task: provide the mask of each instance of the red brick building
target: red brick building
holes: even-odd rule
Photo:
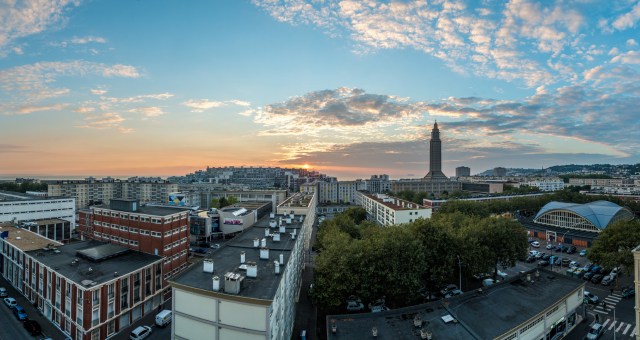
[[[165,280],[163,280],[163,261],[161,257],[130,250],[118,245],[94,241],[76,242],[64,245],[24,229],[2,226],[2,230],[6,233],[0,240],[0,256],[2,263],[2,275],[37,308],[42,314],[71,339],[78,340],[101,340],[114,335],[145,315],[157,312],[158,306],[164,302]]]
[[[82,239],[92,239],[111,243],[149,254],[160,256],[164,258],[163,272],[165,280],[187,267],[187,263],[189,244],[189,209],[177,207],[157,206],[141,206],[137,200],[121,199],[112,199],[109,205],[93,206],[88,210],[79,211],[79,232]]]

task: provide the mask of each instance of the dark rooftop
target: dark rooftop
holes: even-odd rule
[[[260,260],[260,248],[254,247],[254,239],[260,240],[265,238],[265,229],[271,234],[278,233],[278,228],[269,228],[270,217],[266,216],[258,221],[254,226],[248,228],[218,249],[206,257],[214,260],[214,273],[204,273],[202,261],[196,263],[173,280],[175,283],[213,292],[212,287],[212,276],[220,277],[221,290],[217,293],[224,294],[224,275],[228,272],[236,272],[245,276],[239,296],[264,300],[272,300],[289,259],[295,243],[299,238],[291,239],[291,233],[296,229],[296,235],[300,234],[301,223],[298,214],[291,224],[287,224],[284,216],[282,222],[286,230],[285,234],[280,234],[281,241],[273,241],[273,237],[266,237],[266,246],[269,250],[269,260]],[[246,277],[246,271],[240,268],[240,251],[245,251],[245,258],[247,262],[251,261],[257,263],[258,273],[256,278]],[[274,261],[279,259],[280,254],[283,254],[284,260],[280,267],[281,271],[280,275],[275,275]],[[275,219],[276,223],[282,215],[277,215]]]
[[[70,197],[52,196],[46,197],[31,195],[25,193],[5,191],[0,190],[0,202],[25,201],[43,201],[63,199],[73,199]]]
[[[132,212],[124,210],[116,209],[111,208],[109,205],[96,205],[95,208],[105,209],[130,213],[144,214],[148,215],[157,216],[166,216],[176,214],[181,212],[190,211],[191,209],[187,207],[179,207],[157,206],[148,206],[150,205],[143,206],[139,206],[136,211]]]
[[[584,285],[584,281],[542,269],[538,278],[534,271],[530,271],[533,282],[526,282],[526,275],[520,275],[498,284],[485,288],[483,292],[472,291],[451,299],[379,313],[336,315],[327,316],[328,339],[350,339],[371,336],[371,328],[376,326],[379,338],[420,338],[420,330],[413,325],[413,318],[417,313],[422,317],[423,325],[432,331],[434,339],[493,339],[524,323]],[[446,323],[440,317],[450,315],[458,322]],[[331,334],[331,320],[335,320],[338,330],[336,334]]]
[[[139,269],[162,259],[161,257],[130,250],[126,248],[92,240],[73,243],[57,247],[56,250],[47,250],[39,249],[26,252],[36,260],[44,264],[69,279],[84,287],[90,287],[95,284],[86,285],[86,280],[100,284],[113,279],[117,276],[121,276]],[[89,260],[77,254],[81,251],[87,253],[108,253],[114,255],[99,262]]]

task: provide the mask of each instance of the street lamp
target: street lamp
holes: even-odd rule
[[[564,240],[565,236],[571,231],[567,231],[563,234],[562,238],[562,242],[560,250],[561,251],[560,258],[560,268],[563,268],[562,267],[562,261],[564,249]],[[562,269],[560,269],[561,272]]]
[[[456,255],[459,267],[459,289],[462,290],[461,281],[461,265],[462,263],[460,258],[459,255]]]

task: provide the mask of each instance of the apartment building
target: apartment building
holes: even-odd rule
[[[357,197],[357,204],[361,206],[367,211],[368,219],[376,222],[383,226],[393,225],[412,222],[420,218],[430,218],[432,213],[432,209],[422,206],[418,204],[394,197],[383,194],[371,194],[364,192],[358,192]]]
[[[5,224],[1,227],[0,252],[2,259],[2,275],[38,308],[42,314],[71,339],[78,340],[99,340],[109,338],[145,315],[154,312],[163,301],[164,282],[162,269],[163,258],[131,250],[117,245],[94,241],[83,241],[65,245],[45,238],[27,230]]]
[[[109,205],[94,206],[79,212],[79,231],[81,239],[92,239],[115,244],[119,246],[164,258],[163,271],[165,280],[187,267],[187,263],[189,244],[189,209],[182,207],[154,206],[141,206],[137,200],[121,199],[112,199]]]
[[[309,242],[314,221],[317,200],[315,195],[300,194],[278,207],[278,213],[266,216],[215,251],[202,262],[198,263],[171,280],[173,320],[172,339],[214,339],[218,340],[233,339],[291,339],[296,313],[296,304],[302,282],[301,276],[306,258],[309,254]]]
[[[50,181],[48,184],[48,196],[63,196],[75,198],[76,208],[84,208],[97,203],[105,203],[112,199],[118,198],[137,199],[142,203],[151,202],[167,202],[170,193],[178,191],[178,185],[158,178],[140,178],[134,177],[127,180],[121,180],[109,178],[105,178],[101,180],[90,178],[83,180],[68,180]]]
[[[556,179],[549,179],[537,180],[529,181],[525,183],[531,187],[535,187],[544,192],[558,191],[564,189],[565,185],[564,181],[558,178]]]

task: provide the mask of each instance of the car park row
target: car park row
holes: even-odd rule
[[[18,305],[17,301],[13,297],[9,297],[6,288],[0,286],[0,297],[2,297],[5,305],[9,308],[18,321],[22,322],[24,327],[31,335],[35,336],[41,334],[41,327],[37,321],[28,319],[28,316],[25,310],[22,306]]]

